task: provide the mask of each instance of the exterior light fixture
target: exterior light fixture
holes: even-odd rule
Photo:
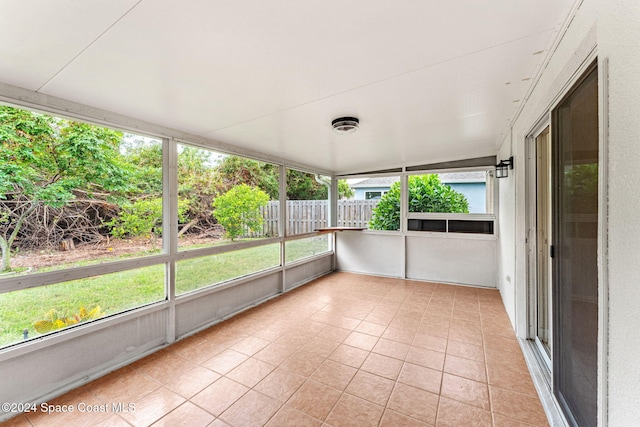
[[[503,178],[508,177],[508,170],[514,168],[514,159],[512,155],[508,160],[501,160],[500,163],[495,166],[496,174],[496,178]]]
[[[349,134],[355,132],[359,127],[359,119],[354,117],[341,117],[333,120],[331,124],[334,131],[339,134]]]

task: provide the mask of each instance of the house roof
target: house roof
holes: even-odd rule
[[[32,91],[61,111],[73,111],[57,99],[80,104],[77,115],[107,121],[113,112],[138,121],[127,126],[144,130],[147,122],[203,138],[213,147],[233,147],[232,152],[261,154],[261,159],[282,159],[337,174],[353,173],[495,155],[510,123],[533,84],[576,0],[410,1],[397,2],[368,0],[308,2],[248,0],[237,2],[142,0],[27,2],[20,0],[3,1],[3,21],[0,27],[0,95],[7,94],[19,101],[29,97],[13,88]],[[360,130],[350,135],[339,135],[331,131],[331,120],[345,115],[360,118]]]
[[[468,172],[444,173],[439,174],[441,182],[449,184],[450,183],[473,183],[486,182],[486,172],[482,171],[472,171]],[[396,176],[387,176],[385,177],[377,177],[366,179],[355,184],[350,185],[351,188],[380,188],[389,187],[400,179]]]
[[[364,188],[389,187],[400,179],[396,175],[391,177],[378,177],[366,179],[350,186],[352,188]]]

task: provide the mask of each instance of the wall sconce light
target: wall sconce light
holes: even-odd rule
[[[512,155],[508,160],[501,160],[500,163],[495,166],[496,174],[496,178],[503,178],[508,177],[508,170],[514,168],[514,159]]]

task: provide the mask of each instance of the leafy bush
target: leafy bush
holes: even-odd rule
[[[224,194],[216,198],[212,204],[214,210],[213,214],[219,224],[223,226],[226,232],[226,236],[232,240],[248,232],[257,231],[261,229],[263,222],[263,218],[259,208],[266,206],[269,200],[269,196],[263,191],[259,189],[245,184],[241,184],[232,188]]]
[[[369,223],[369,228],[375,230],[399,230],[400,226],[400,182],[395,182],[387,193],[383,195],[377,205],[373,210],[371,219]]]
[[[437,174],[409,176],[408,180],[409,198],[408,196],[409,212],[463,213],[469,213],[468,202],[464,194],[457,192],[447,185],[442,184]],[[395,182],[373,210],[373,214],[369,224],[369,229],[380,230],[400,230],[400,182]]]
[[[78,323],[102,317],[105,313],[101,311],[100,306],[96,306],[93,310],[88,311],[83,307],[80,308],[79,313],[69,316],[61,315],[54,309],[49,310],[45,315],[44,319],[34,322],[34,328],[37,332],[42,334],[67,327]]]
[[[106,223],[111,229],[111,234],[115,237],[122,238],[126,236],[136,237],[137,236],[143,236],[151,240],[157,236],[161,235],[162,229],[162,198],[151,198],[149,199],[141,199],[132,203],[128,202],[122,206],[118,217]],[[178,213],[180,221],[184,221],[185,213],[188,208],[188,201],[181,199],[178,203]]]

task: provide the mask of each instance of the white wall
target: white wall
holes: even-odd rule
[[[343,271],[437,282],[487,287],[495,287],[497,266],[496,253],[496,239],[492,236],[442,235],[438,233],[410,234],[404,236],[400,233],[360,232],[339,232],[336,236],[336,268]]]
[[[429,236],[406,236],[406,278],[424,280],[435,282],[460,284],[496,288],[496,241],[493,236],[441,235],[434,233]]]
[[[500,194],[498,261],[498,282],[508,313],[515,322],[518,336],[525,338],[527,321],[526,245],[524,157],[525,139],[537,123],[573,82],[575,77],[596,54],[599,62],[601,134],[602,146],[602,225],[601,260],[598,267],[600,300],[599,383],[599,425],[618,426],[638,425],[640,417],[640,370],[637,365],[640,348],[640,243],[640,201],[637,190],[640,179],[640,2],[633,0],[584,0],[563,36],[534,90],[526,100],[526,104],[512,128],[512,139],[506,138],[499,150],[499,157],[503,158],[511,150],[516,159],[515,177],[499,181]],[[515,282],[509,285],[505,277],[514,274]],[[608,81],[602,79],[608,70]],[[609,93],[603,92],[608,83]]]
[[[376,233],[349,231],[336,232],[336,269],[344,271],[394,277],[404,277],[404,243],[403,236],[398,233]]]
[[[598,51],[602,58],[608,58],[609,67],[608,190],[608,257],[601,269],[608,274],[608,358],[609,426],[638,425],[640,417],[640,372],[638,365],[640,349],[640,197],[637,192],[640,179],[640,2],[633,0],[602,0],[600,4],[598,27]]]

